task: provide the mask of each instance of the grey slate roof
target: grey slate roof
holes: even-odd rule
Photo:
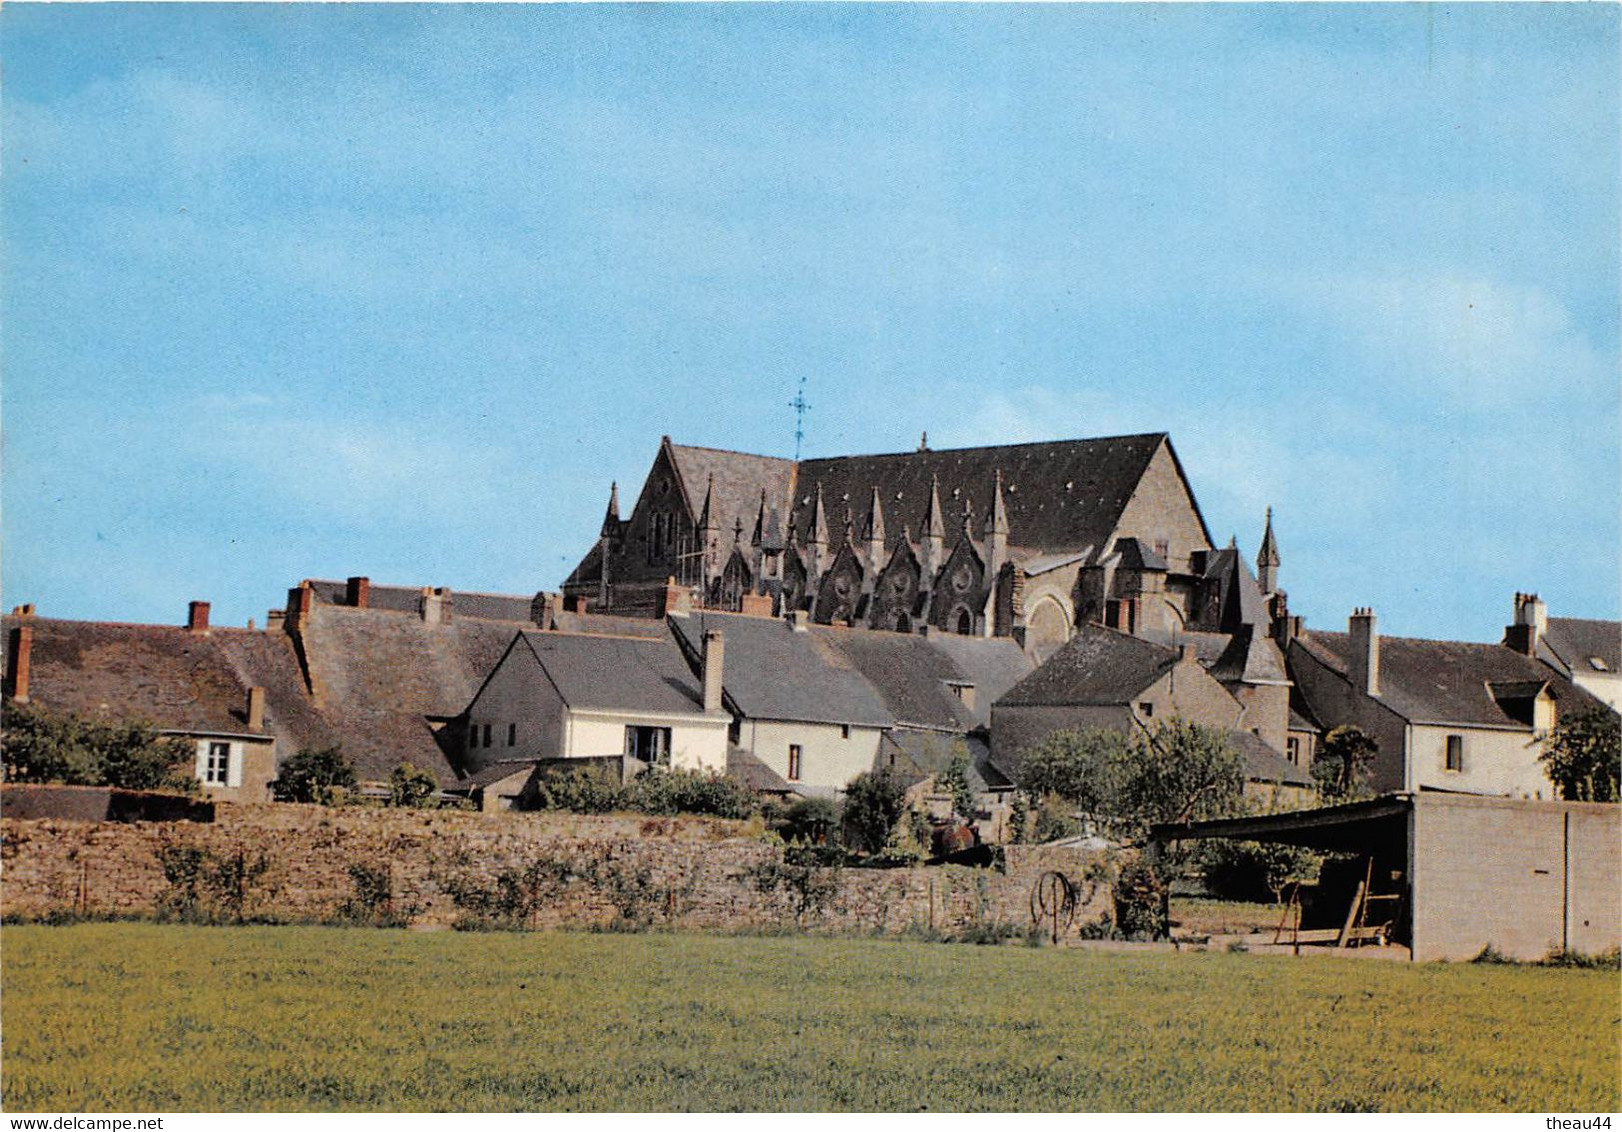
[[[246,630],[215,630],[201,635],[180,627],[80,621],[38,617],[23,618],[4,617],[5,647],[11,648],[11,630],[25,624],[32,627],[30,701],[42,707],[106,721],[144,721],[163,730],[197,733],[251,734],[246,725],[247,686],[219,642],[222,635],[250,633]]]
[[[447,624],[431,625],[412,614],[316,603],[300,633],[317,708],[328,721],[363,782],[385,780],[402,761],[431,772],[443,787],[457,780],[453,764],[436,739],[438,722],[456,717],[464,710],[522,625],[460,617]]]
[[[1601,672],[1622,673],[1622,623],[1612,621],[1550,617],[1540,643],[1539,656],[1552,664],[1564,675]],[[1592,663],[1596,657],[1601,665]]]
[[[531,621],[535,595],[514,595],[451,590],[454,617],[525,622]],[[423,587],[370,584],[368,594],[368,609],[415,614],[419,612]],[[310,585],[317,602],[329,605],[346,605],[347,581],[311,580]]]
[[[820,482],[830,522],[838,522],[848,504],[859,521],[874,487],[878,488],[888,531],[899,532],[905,524],[916,537],[922,528],[933,476],[937,478],[949,540],[960,523],[965,502],[972,504],[976,534],[992,503],[995,473],[1002,472],[1011,546],[1043,548],[1045,552],[1101,546],[1117,526],[1121,513],[1160,445],[1170,443],[1164,432],[1133,436],[808,460],[801,462],[792,510],[798,531],[809,529],[816,485]]]
[[[1505,727],[1523,726],[1493,696],[1488,685],[1547,680],[1560,713],[1604,705],[1544,665],[1501,645],[1380,636],[1379,701],[1412,722]],[[1347,634],[1315,631],[1296,642],[1333,670],[1345,676],[1350,648]]]
[[[1011,639],[984,639],[938,634],[929,637],[883,632],[824,630],[825,638],[873,687],[896,724],[963,733],[988,723],[990,704],[1033,668],[1030,660]],[[952,682],[974,686],[972,709],[950,690]]]
[[[454,792],[467,794],[478,787],[488,786],[520,773],[533,771],[542,761],[537,759],[524,760],[499,760],[488,765],[468,777],[458,780]]]
[[[727,775],[738,780],[757,792],[780,794],[794,793],[796,788],[756,756],[741,748],[729,746],[727,757]]]
[[[974,737],[948,737],[934,733],[899,729],[887,733],[880,752],[880,763],[885,763],[892,750],[899,756],[894,766],[913,782],[941,775],[947,771],[959,745],[968,757],[967,780],[971,789],[977,793],[1011,788],[1014,783],[991,762],[989,746],[982,740]]]
[[[704,629],[721,629],[724,641],[723,685],[727,696],[744,716],[756,719],[829,723],[876,727],[889,727],[894,720],[867,681],[830,638],[831,634],[854,632],[815,626],[798,632],[782,620],[709,612],[668,619],[693,664],[701,654]]]
[[[574,709],[702,715],[702,690],[668,633],[656,639],[530,631],[520,634],[567,705]]]
[[[1247,778],[1253,781],[1276,783],[1295,786],[1309,787],[1314,784],[1310,774],[1285,758],[1253,733],[1244,731],[1229,731],[1229,740],[1243,758]]]
[[[1023,679],[998,701],[998,706],[1065,706],[1126,704],[1179,661],[1176,651],[1090,622],[1078,627],[1074,635],[1031,674]]]

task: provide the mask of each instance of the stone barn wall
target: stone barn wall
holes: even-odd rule
[[[367,876],[381,882],[387,898],[382,910],[415,924],[448,926],[467,916],[479,893],[492,900],[519,889],[523,925],[540,928],[605,926],[617,920],[727,931],[805,929],[834,932],[895,933],[918,927],[952,933],[980,923],[1029,927],[1031,887],[1050,868],[1069,875],[1085,898],[1071,932],[1109,908],[1109,888],[1085,880],[1100,856],[1086,850],[1009,846],[1004,870],[951,867],[890,869],[806,869],[784,864],[782,847],[759,837],[756,826],[717,819],[574,815],[554,812],[497,814],[221,804],[215,823],[4,820],[0,828],[0,916],[12,919],[68,912],[149,916],[173,906],[184,884],[165,872],[164,861],[219,871],[246,864],[247,880],[239,885],[241,915],[272,920],[328,920],[356,908]],[[214,890],[203,885],[205,910]]]

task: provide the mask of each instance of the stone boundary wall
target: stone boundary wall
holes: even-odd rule
[[[110,787],[80,786],[52,784],[6,784],[0,787],[0,816],[21,820],[56,819],[70,821],[188,821],[209,822],[214,820],[216,806],[213,802],[161,792],[133,791]]]
[[[951,933],[975,925],[1029,926],[1032,885],[1048,869],[1065,873],[1082,899],[1071,934],[1109,908],[1109,889],[1086,879],[1101,855],[1081,849],[1009,846],[1004,870],[957,867],[813,870],[784,866],[782,846],[760,838],[757,826],[718,819],[322,808],[317,806],[220,804],[215,823],[0,820],[0,917],[17,920],[62,912],[151,916],[177,894],[159,859],[197,849],[209,863],[264,860],[264,871],[244,885],[243,915],[274,920],[327,920],[361,896],[353,868],[386,878],[389,910],[417,925],[448,926],[469,915],[453,893],[499,893],[526,869],[531,876],[526,927],[601,927],[617,921],[724,931],[796,929],[844,933],[894,933],[923,927]]]

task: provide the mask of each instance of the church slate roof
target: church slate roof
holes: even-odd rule
[[[769,507],[782,507],[794,489],[795,463],[791,460],[716,449],[674,444],[665,439],[692,504],[694,517],[700,513],[707,490],[711,492],[711,514],[724,545],[729,545],[736,525],[741,523],[745,543],[750,538],[759,513],[760,493],[765,489]]]
[[[933,477],[937,481],[949,542],[956,538],[966,503],[972,507],[975,536],[991,506],[996,473],[1002,473],[1011,546],[1044,548],[1044,553],[1102,545],[1116,527],[1123,510],[1167,434],[1155,433],[1132,436],[808,460],[801,462],[792,507],[797,529],[803,533],[810,523],[816,484],[821,484],[830,521],[848,505],[855,514],[866,508],[873,488],[878,488],[890,532],[906,526],[915,536],[922,530]]]
[[[1412,722],[1499,727],[1524,727],[1493,697],[1489,685],[1547,680],[1560,712],[1604,706],[1596,698],[1553,672],[1551,668],[1501,645],[1380,636],[1379,641],[1379,701]],[[1295,642],[1334,671],[1346,676],[1350,645],[1348,634],[1315,631]]]
[[[1564,675],[1600,672],[1622,673],[1622,624],[1614,621],[1550,617],[1540,642],[1539,657],[1548,661]],[[1592,663],[1596,657],[1604,667]]]
[[[657,639],[531,631],[520,634],[523,642],[531,649],[565,703],[572,709],[702,715],[702,690],[668,632]]]
[[[1177,651],[1090,622],[1077,628],[1075,634],[1040,666],[997,701],[998,706],[1107,706],[1126,704],[1178,662]]]
[[[710,628],[722,630],[724,643],[723,685],[727,696],[746,718],[853,725],[880,728],[893,725],[893,719],[870,685],[829,637],[846,631],[814,626],[798,632],[783,620],[707,612],[668,620],[693,665],[701,655],[703,631]]]

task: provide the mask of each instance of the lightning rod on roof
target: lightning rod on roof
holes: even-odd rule
[[[799,380],[798,390],[795,398],[789,403],[789,407],[795,410],[795,461],[799,462],[803,437],[803,424],[805,413],[812,407],[805,399],[806,377],[802,375]]]

